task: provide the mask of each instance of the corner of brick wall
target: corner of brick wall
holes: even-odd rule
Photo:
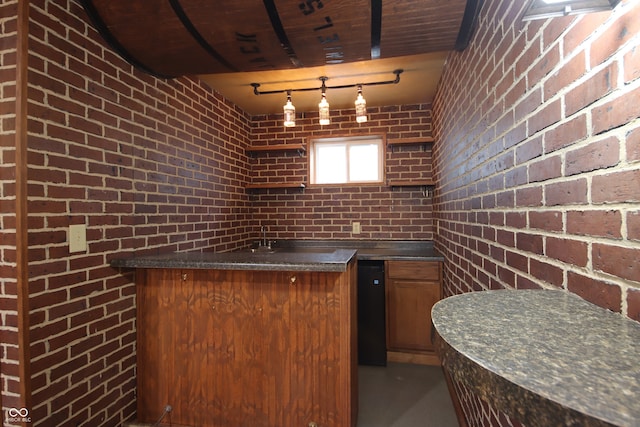
[[[526,3],[489,0],[483,6],[475,36],[466,51],[450,53],[433,106],[435,144],[434,149],[436,246],[445,256],[445,295],[492,289],[562,288],[602,307],[640,322],[640,183],[640,19],[640,2],[622,1],[614,11],[525,22],[519,20]],[[508,426],[512,422],[471,399],[467,403],[471,417],[480,416],[472,425]]]
[[[373,185],[308,187],[303,190],[279,189],[257,191],[251,195],[253,213],[253,232],[257,238],[260,225],[268,226],[270,239],[322,239],[433,240],[432,199],[425,196],[419,187],[392,188],[385,184]],[[384,135],[387,141],[402,138],[415,138],[431,136],[432,130],[431,104],[368,108],[368,122],[356,124],[353,110],[331,110],[331,125],[319,126],[317,112],[300,114],[295,128],[283,128],[281,115],[257,116],[252,119],[251,145],[281,144],[307,144],[313,138],[354,136],[372,134]],[[278,153],[251,157],[251,176],[254,183],[265,183],[283,181],[308,183],[308,155]],[[408,147],[387,148],[386,154],[386,179],[432,178],[431,147],[412,146]],[[352,234],[352,222],[361,222],[362,233],[356,235]]]
[[[13,407],[20,407],[21,395],[20,391],[18,311],[16,226],[17,217],[16,210],[16,142],[17,44],[18,0],[4,1],[0,4],[0,52],[1,75],[0,82],[0,316],[2,323],[0,327],[2,363],[0,382],[0,389],[2,405],[0,417],[4,418],[5,411]]]
[[[448,294],[495,288],[562,288],[602,306],[640,321],[637,293],[640,289],[640,267],[634,260],[640,257],[639,207],[640,199],[640,159],[638,147],[640,136],[640,56],[637,48],[640,38],[638,20],[631,18],[640,14],[640,5],[623,1],[614,11],[522,23],[519,18],[523,4],[488,0],[483,8],[475,37],[467,51],[450,54],[434,105],[434,132],[439,143],[434,148],[434,165],[437,182],[436,215],[438,229],[437,246],[446,254],[450,267],[445,274]]]
[[[133,69],[104,44],[75,0],[31,3],[28,135],[29,225],[32,403],[29,413],[35,425],[69,425],[114,426],[136,417],[135,376],[136,357],[135,288],[133,272],[110,268],[110,259],[135,254],[196,250],[230,250],[248,240],[250,207],[245,190],[249,165],[244,154],[250,130],[250,117],[199,82],[188,78],[160,80]],[[86,224],[88,251],[69,254],[67,239],[70,224]]]

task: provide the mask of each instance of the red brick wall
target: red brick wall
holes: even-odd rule
[[[363,223],[361,238],[432,238],[431,201],[414,188],[391,191],[388,187],[311,189],[299,194],[275,193],[248,195],[245,186],[261,160],[246,157],[247,143],[298,142],[308,136],[362,134],[353,124],[334,118],[334,124],[322,130],[310,120],[301,120],[299,128],[285,133],[272,117],[251,118],[197,81],[185,78],[168,81],[156,79],[134,70],[100,40],[77,1],[71,0],[54,2],[39,0],[31,2],[28,125],[28,208],[31,365],[32,425],[76,426],[116,426],[135,416],[135,291],[133,273],[109,268],[109,259],[129,254],[195,250],[231,250],[258,237],[258,224],[274,225],[271,238],[348,238],[349,215]],[[370,110],[371,123],[363,131],[386,134],[390,138],[423,136],[431,133],[431,107],[423,105]],[[395,168],[401,164],[430,175],[431,150],[408,146],[387,153],[391,175],[401,173]],[[69,254],[67,239],[70,224],[86,224],[88,251]],[[15,184],[10,168],[2,168],[3,191]],[[12,132],[3,112],[2,155],[11,159],[11,148],[5,150],[5,130]],[[3,202],[2,220],[5,226],[14,214]],[[289,160],[266,158],[278,162],[273,174],[286,169]],[[4,253],[12,250],[7,238],[1,245]],[[307,166],[296,163],[294,169]]]
[[[33,425],[54,426],[116,426],[135,416],[135,290],[132,273],[110,268],[109,259],[132,253],[232,249],[249,238],[250,203],[244,189],[248,173],[248,162],[244,152],[250,129],[249,117],[195,80],[184,78],[168,81],[156,79],[134,70],[104,44],[87,19],[78,1],[33,1],[31,6],[28,139],[29,159],[29,244]],[[67,239],[70,224],[87,224],[88,251],[69,254]]]
[[[519,20],[525,2],[486,0],[472,44],[463,53],[450,53],[433,107],[434,115],[434,170],[437,182],[434,210],[437,230],[436,244],[445,256],[445,294],[503,288],[560,288],[635,320],[640,320],[640,100],[640,2],[623,1],[615,11],[528,22]],[[495,421],[474,421],[474,425],[510,425],[493,411],[470,410],[470,418],[477,418],[479,412],[486,412]]]
[[[16,168],[16,101],[17,9],[17,1],[3,1],[0,5],[0,150],[0,320],[0,352],[2,356],[2,363],[0,367],[0,392],[2,396],[2,405],[0,419],[4,420],[7,408],[12,407],[19,407],[19,397],[17,304],[16,239],[16,188],[15,184]]]
[[[433,239],[432,202],[430,197],[424,197],[421,187],[391,188],[387,185],[309,187],[303,190],[280,189],[255,191],[251,196],[253,212],[253,230],[257,233],[261,224],[267,226],[269,239],[387,239],[402,240]],[[430,136],[432,129],[431,105],[426,104],[368,108],[369,120],[365,125],[356,124],[353,110],[331,110],[331,125],[321,127],[317,122],[317,113],[306,113],[304,118],[297,118],[295,128],[284,129],[281,115],[253,117],[251,143],[257,145],[290,143],[305,144],[312,138],[374,134],[386,135],[387,140]],[[294,153],[253,156],[250,161],[253,182],[287,181],[308,183],[308,156]],[[432,178],[431,145],[388,148],[386,154],[386,175],[388,179]],[[354,221],[361,222],[362,234],[351,234]]]
[[[487,0],[482,12],[479,28],[468,50],[450,54],[434,105],[434,124],[437,142],[433,149],[437,182],[436,214],[439,230],[437,245],[447,256],[446,282],[448,294],[482,289],[547,287],[567,289],[597,304],[640,321],[640,234],[638,227],[640,212],[640,78],[640,20],[640,5],[636,2],[623,2],[614,13],[600,13],[523,23],[519,18],[523,4]]]
[[[504,413],[492,407],[485,401],[479,398],[475,393],[470,390],[460,381],[453,380],[452,384],[458,397],[461,408],[466,417],[467,427],[526,427],[515,419],[512,419]]]

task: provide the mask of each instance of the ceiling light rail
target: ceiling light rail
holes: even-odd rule
[[[318,104],[319,112],[319,125],[330,125],[329,104],[326,97],[327,90],[353,88],[357,88],[357,97],[354,103],[356,114],[356,122],[361,124],[367,122],[367,118],[366,101],[363,96],[362,91],[363,86],[369,86],[398,84],[400,81],[400,75],[404,69],[397,69],[393,71],[395,79],[391,80],[363,83],[359,83],[331,86],[327,86],[326,81],[330,78],[323,76],[318,78],[321,82],[321,87],[312,87],[292,89],[290,88],[278,90],[264,91],[259,91],[260,83],[251,83],[255,95],[279,94],[286,93],[287,97],[287,101],[283,108],[284,119],[283,123],[285,127],[295,127],[295,107],[292,102],[292,92],[321,91],[322,95],[320,103]]]
[[[284,89],[265,91],[260,91],[258,88],[262,85],[259,83],[251,83],[251,85],[254,89],[254,95],[262,95],[277,94],[293,92],[299,92],[316,91],[329,90],[351,88],[356,88],[359,86],[372,86],[381,85],[398,84],[400,81],[400,75],[405,70],[401,69],[397,69],[392,72],[395,74],[395,79],[391,80],[374,82],[349,84],[333,86],[326,86],[325,82],[330,79],[324,75],[318,78],[322,83],[322,85],[318,87],[312,87],[292,89]]]

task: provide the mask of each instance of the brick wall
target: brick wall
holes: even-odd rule
[[[361,238],[419,239],[432,237],[431,202],[416,187],[391,191],[388,187],[307,189],[304,193],[272,192],[251,195],[244,189],[251,176],[260,172],[264,160],[277,162],[273,175],[292,167],[295,174],[306,170],[306,162],[296,157],[288,167],[289,158],[248,158],[245,147],[250,143],[299,142],[309,136],[353,135],[365,132],[385,133],[389,138],[425,136],[431,133],[431,107],[424,105],[370,109],[371,124],[357,129],[349,112],[338,112],[332,125],[323,129],[304,118],[295,130],[286,132],[272,117],[250,117],[195,80],[184,78],[165,82],[134,70],[101,41],[76,0],[29,2],[28,157],[23,166],[28,170],[28,229],[31,380],[26,392],[31,394],[30,415],[35,426],[116,426],[135,416],[135,289],[133,273],[109,268],[110,258],[131,254],[195,250],[232,250],[258,237],[259,224],[273,225],[273,238],[349,238],[350,222],[344,218],[355,217],[364,224]],[[11,79],[3,79],[2,140],[2,234],[3,271],[11,272],[11,243],[15,238],[15,213],[10,203],[16,172],[5,163],[12,160],[12,108],[4,99],[13,97]],[[387,153],[389,165],[411,165],[414,173],[430,173],[431,151],[417,147],[402,147]],[[68,253],[68,231],[71,224],[86,224],[88,247],[86,252]],[[16,381],[4,375],[4,367],[18,360],[17,350],[6,349],[3,359],[3,390],[16,388]],[[2,22],[8,41],[2,43],[3,67],[11,68],[11,19]],[[15,312],[6,301],[3,305],[3,343],[11,342],[5,325],[15,328]],[[15,281],[7,273],[3,286]],[[15,6],[15,2],[4,2],[2,8]]]
[[[0,418],[4,419],[8,407],[21,407],[20,402],[18,365],[17,292],[16,247],[16,189],[15,185],[16,167],[16,100],[17,0],[15,1],[3,1],[0,5],[0,177],[0,339],[0,391],[2,395],[2,411]]]
[[[602,306],[640,320],[639,290],[640,286],[640,238],[638,227],[640,195],[640,122],[640,85],[639,20],[631,18],[640,14],[638,2],[624,2],[613,12],[523,23],[518,19],[523,5],[489,0],[482,11],[480,26],[471,46],[464,52],[450,55],[434,106],[435,133],[438,142],[434,147],[435,168],[438,185],[436,207],[439,230],[438,247],[448,256],[447,292],[456,293],[479,289],[547,287],[564,288]]]
[[[156,79],[133,69],[104,44],[87,19],[78,1],[31,1],[28,126],[29,224],[29,276],[31,325],[32,419],[35,426],[116,426],[135,416],[135,289],[132,272],[111,269],[109,259],[131,253],[232,249],[249,238],[250,203],[244,189],[249,165],[244,152],[250,129],[249,117],[195,80],[184,78],[168,81]],[[69,224],[86,224],[88,251],[69,254],[67,240]]]
[[[437,227],[436,244],[446,257],[445,272],[446,294],[504,288],[561,288],[637,321],[640,317],[640,141],[640,2],[623,1],[615,11],[523,23],[519,18],[525,3],[487,0],[482,10],[477,31],[468,49],[449,56],[434,104],[434,170],[437,182],[434,212]],[[509,425],[497,421],[483,425]]]
[[[467,427],[525,427],[518,421],[511,418],[504,413],[494,408],[485,401],[481,399],[461,382],[452,380],[455,392],[459,399],[460,406],[463,412],[466,415]]]
[[[281,189],[256,191],[251,195],[253,228],[256,234],[261,225],[267,225],[269,239],[389,239],[400,240],[433,239],[432,200],[424,195],[421,187],[391,188],[386,185],[307,187],[303,190]],[[382,134],[390,141],[401,138],[414,138],[430,136],[432,131],[431,105],[425,104],[376,108],[368,108],[369,121],[362,125],[356,123],[353,110],[331,110],[331,125],[321,127],[317,122],[317,113],[306,113],[304,118],[297,118],[295,128],[283,128],[281,115],[252,117],[251,145],[280,144],[305,144],[312,138]],[[308,155],[273,153],[253,156],[250,161],[252,181],[257,183],[279,181],[308,183]],[[431,178],[431,145],[388,148],[386,154],[386,177],[390,179]],[[351,233],[354,220],[361,223],[362,233],[355,235]]]

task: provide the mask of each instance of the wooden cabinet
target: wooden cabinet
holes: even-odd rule
[[[297,427],[315,424],[320,427],[352,427],[356,425],[358,396],[357,378],[356,301],[356,269],[353,261],[346,272],[307,272],[157,269],[138,270],[138,355],[138,422],[153,423],[159,418],[165,405],[172,405],[171,420],[173,425],[200,427]]]
[[[388,260],[386,264],[387,343],[388,361],[396,361],[439,365],[431,340],[431,307],[442,298],[442,263],[437,261],[400,261]]]

